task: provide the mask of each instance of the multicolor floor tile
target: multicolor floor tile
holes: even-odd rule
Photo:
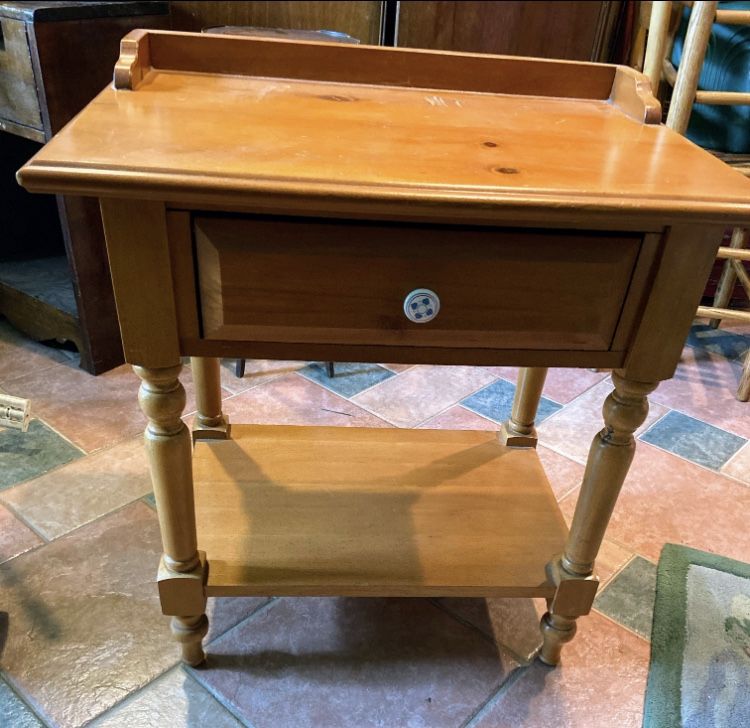
[[[46,539],[51,540],[100,517],[147,494],[152,489],[142,436],[130,440],[71,463],[43,476],[1,492],[0,499],[9,505]]]
[[[42,539],[16,517],[6,508],[0,505],[0,563],[8,560],[44,543]]]
[[[409,369],[396,377],[391,378],[352,398],[353,402],[361,406],[386,421],[399,427],[414,427],[442,412],[495,379],[494,375],[488,370],[474,367],[450,366],[417,366]]]
[[[0,718],[2,721],[1,725],[7,726],[9,728],[44,728],[44,724],[36,717],[29,707],[16,694],[1,677],[0,680]]]
[[[537,429],[540,443],[580,463],[585,464],[593,438],[604,426],[602,408],[606,399],[613,390],[611,379],[607,377],[542,422]],[[639,432],[645,429],[669,411],[659,404],[652,403],[646,420]]]
[[[377,364],[359,363],[334,363],[334,377],[328,377],[326,364],[321,362],[315,362],[309,364],[299,371],[301,375],[344,397],[351,397],[369,388],[394,376],[394,372]]]
[[[207,691],[180,667],[175,667],[142,689],[90,724],[91,728],[152,728],[156,726],[174,728],[196,728],[203,726],[214,728],[241,728],[242,724]]]
[[[676,543],[746,561],[750,550],[750,531],[747,527],[747,514],[750,510],[750,487],[643,442],[638,442],[632,465],[615,507],[607,532],[609,538],[656,563],[664,543]],[[561,508],[567,519],[571,518],[578,494],[577,489],[561,501]]]
[[[12,428],[0,428],[0,455],[2,459],[2,467],[0,467],[0,490],[31,479],[79,458],[83,457],[84,453],[40,420],[32,419],[26,433]]]
[[[91,720],[95,726],[301,726],[374,725],[460,728],[591,726],[640,726],[647,661],[653,566],[665,541],[682,543],[747,561],[750,545],[746,514],[750,511],[750,406],[733,397],[750,329],[728,325],[721,334],[696,326],[674,379],[658,389],[596,565],[601,585],[594,612],[578,620],[578,636],[564,648],[562,665],[553,671],[532,660],[540,644],[539,619],[546,607],[543,599],[321,599],[211,598],[208,605],[207,667],[186,671],[177,665],[179,653],[159,608],[153,581],[161,549],[147,466],[140,445],[144,419],[135,398],[139,382],[127,366],[95,379],[77,369],[68,356],[25,341],[0,323],[0,383],[14,394],[31,397],[34,411],[63,437],[47,428],[49,443],[27,458],[22,450],[34,437],[2,450],[7,431],[0,431],[0,459],[10,452],[19,471],[0,494],[0,589],[0,643],[5,681],[0,676],[0,726],[11,716],[13,727],[78,726]],[[335,380],[328,380],[320,364],[247,360],[245,378],[234,377],[234,360],[224,360],[221,371],[226,411],[233,422],[498,430],[512,403],[517,368],[340,364]],[[607,372],[550,369],[540,419],[538,453],[566,519],[572,516],[591,439],[603,426],[601,407],[613,386]],[[190,365],[182,376],[193,408]],[[76,459],[59,460],[60,440]]]
[[[656,586],[656,564],[637,556],[621,571],[616,575],[606,587],[598,593],[594,605],[598,611],[630,629],[646,639],[650,638]]]
[[[565,647],[561,666],[552,670],[537,661],[519,671],[505,689],[501,688],[496,695],[480,712],[470,728],[602,728],[607,725],[622,728],[640,728],[642,721],[642,708],[649,658],[649,646],[646,641],[599,615],[593,613],[578,619],[577,637]]]
[[[405,726],[458,727],[513,673],[519,663],[476,630],[469,629],[424,599],[371,599],[299,598],[283,599],[257,617],[249,619],[214,642],[208,652],[207,669],[194,671],[194,676],[236,714],[256,728],[340,726]]]
[[[721,328],[715,329],[706,324],[699,323],[693,325],[687,340],[688,345],[697,348],[731,359],[742,359],[750,348],[750,338],[746,336]]]
[[[640,439],[705,467],[718,471],[747,443],[746,439],[730,433],[699,420],[676,411],[671,411],[640,435]]]
[[[498,423],[506,421],[510,417],[516,386],[504,379],[499,379],[460,401],[463,406],[481,415]],[[552,414],[561,409],[561,405],[545,397],[541,397],[537,412],[536,423],[539,424]]]
[[[742,371],[740,364],[702,350],[684,347],[682,358],[673,378],[662,383],[650,397],[651,401],[676,410],[737,435],[750,439],[750,417],[748,417],[748,404],[735,399]]]

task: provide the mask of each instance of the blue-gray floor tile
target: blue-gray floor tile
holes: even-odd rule
[[[671,411],[641,435],[640,439],[698,464],[717,471],[748,441],[744,438],[730,433],[699,420],[676,411]]]
[[[155,496],[153,492],[150,493],[143,497],[143,500],[151,507],[155,509],[156,507]]]
[[[650,640],[656,585],[656,565],[637,555],[597,596],[594,603],[596,609],[645,638]]]
[[[323,362],[309,363],[299,372],[305,377],[344,397],[351,397],[385,380],[395,376],[395,373],[377,364],[365,363],[335,363],[335,374],[332,378],[327,375],[326,366]]]
[[[516,386],[505,380],[499,379],[462,400],[461,405],[487,418],[499,423],[506,421],[510,417]],[[538,408],[536,421],[537,425],[555,412],[561,409],[561,405],[542,397]]]
[[[55,468],[83,456],[82,452],[39,420],[35,419],[30,422],[28,431],[24,433],[16,429],[0,429],[0,460],[2,464],[0,471],[0,490],[38,476]]]
[[[15,728],[43,728],[43,725],[23,702],[4,681],[0,677],[0,725]]]
[[[732,359],[742,359],[750,347],[750,339],[742,335],[720,329],[714,329],[705,324],[694,324],[690,331],[687,342],[690,346],[702,349]]]

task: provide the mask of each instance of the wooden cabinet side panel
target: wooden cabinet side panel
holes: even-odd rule
[[[180,356],[165,208],[163,203],[141,200],[100,199],[100,203],[125,357],[129,363],[154,368],[173,366],[180,363]]]
[[[651,286],[650,293],[625,362],[624,376],[631,380],[643,382],[666,380],[673,376],[722,237],[722,229],[714,226],[699,226],[677,225],[667,229]]]

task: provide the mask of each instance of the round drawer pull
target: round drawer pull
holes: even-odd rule
[[[435,319],[440,309],[440,300],[438,296],[434,291],[427,289],[415,289],[406,296],[403,307],[406,317],[411,321],[417,323],[426,323]]]

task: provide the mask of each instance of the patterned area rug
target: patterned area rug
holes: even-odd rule
[[[658,567],[650,662],[644,717],[644,728],[734,728],[750,725],[750,564],[667,543],[662,551]]]

